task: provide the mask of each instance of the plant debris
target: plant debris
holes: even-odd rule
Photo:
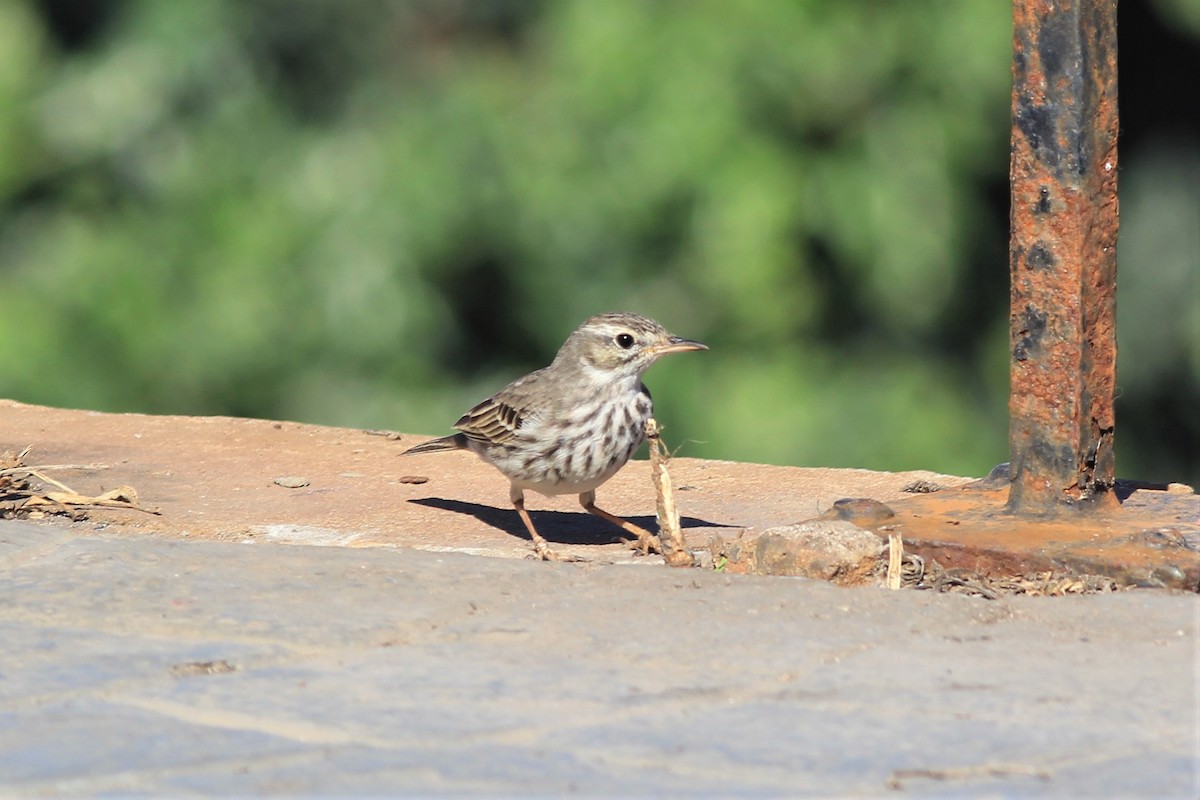
[[[902,564],[899,570],[901,588],[928,591],[963,594],[994,600],[1009,595],[1046,596],[1109,593],[1123,589],[1113,578],[1100,575],[1056,573],[1052,571],[1039,571],[1007,576],[989,576],[969,569],[945,569],[934,559],[927,560],[913,553],[902,553]],[[896,571],[894,560],[887,558],[895,548],[888,547],[876,573],[882,578],[886,576],[894,587]]]
[[[119,486],[95,496],[83,494],[46,474],[53,471],[91,471],[107,469],[107,465],[26,465],[25,460],[32,448],[27,447],[19,453],[6,452],[0,456],[0,519],[36,519],[51,514],[66,516],[75,521],[87,519],[86,508],[109,508],[135,510],[158,515],[159,511],[139,506],[136,490],[128,486]],[[49,490],[43,483],[54,488]]]
[[[398,441],[403,438],[402,434],[394,431],[379,429],[362,430],[366,435],[381,436],[389,440]]]
[[[944,487],[937,483],[926,480],[917,480],[901,488],[901,492],[919,494],[939,492]]]

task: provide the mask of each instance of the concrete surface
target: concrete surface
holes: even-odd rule
[[[263,420],[107,414],[0,401],[0,453],[32,447],[25,461],[88,496],[129,485],[155,514],[94,508],[83,521],[0,522],[0,796],[125,795],[319,795],[1006,796],[1199,796],[1198,595],[1146,590],[1082,597],[981,599],[669,568],[614,543],[616,529],[580,510],[573,498],[530,498],[534,521],[559,551],[588,560],[578,564],[528,562],[529,541],[507,500],[507,481],[467,453],[403,458],[402,449],[420,438]],[[670,463],[688,543],[703,547],[712,533],[809,520],[844,496],[896,501],[914,480],[958,487],[971,479],[941,475],[779,467],[677,458]],[[602,507],[652,526],[654,495],[645,461],[631,464],[598,493]]]
[[[467,451],[403,457],[404,449],[429,437],[395,433],[399,440],[359,430],[255,419],[116,414],[38,406],[0,399],[0,453],[31,448],[26,465],[72,465],[88,467],[50,473],[77,491],[94,495],[124,484],[133,488],[144,506],[161,511],[160,515],[99,509],[89,510],[90,530],[98,523],[109,533],[242,541],[253,539],[300,544],[337,544],[356,547],[400,545],[433,550],[522,558],[531,552],[530,538],[508,500],[508,479]],[[809,469],[674,457],[670,466],[689,547],[706,548],[711,534],[809,520],[843,497],[869,497],[885,502],[907,496],[901,489],[917,480],[949,487],[972,480],[922,471],[887,473],[856,469]],[[538,529],[562,555],[604,561],[629,561],[628,548],[616,543],[621,530],[582,511],[575,496],[548,498],[530,493],[526,501]],[[597,492],[599,506],[653,529],[655,494],[646,460],[632,462]],[[668,427],[667,444],[681,443]],[[289,489],[275,482],[278,478],[299,486]]]
[[[98,533],[83,526],[0,522],[0,794],[30,797],[73,795],[331,795],[980,796],[1197,797],[1197,596],[1154,591],[1062,598],[1011,597],[997,601],[870,588],[845,589],[803,579],[748,577],[648,565],[558,564],[406,549],[297,546],[251,538],[236,542]]]

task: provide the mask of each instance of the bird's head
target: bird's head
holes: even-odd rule
[[[708,349],[705,344],[673,335],[655,320],[634,313],[606,313],[591,317],[580,325],[565,342],[555,359],[556,363],[575,364],[617,377],[640,376],[661,356],[671,353]]]

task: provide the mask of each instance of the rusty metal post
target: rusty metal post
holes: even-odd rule
[[[1114,428],[1116,257],[1118,221],[1117,188],[1117,79],[1116,0],[1014,0],[1010,256],[1011,304],[1010,489],[1007,510],[1020,514],[1041,515],[1068,509],[1115,508],[1113,446]]]

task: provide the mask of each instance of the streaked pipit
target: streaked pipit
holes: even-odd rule
[[[652,415],[652,397],[640,378],[656,360],[667,353],[708,349],[704,344],[672,335],[657,321],[632,313],[604,313],[586,320],[562,345],[551,365],[520,378],[465,413],[454,425],[458,433],[423,443],[405,451],[406,455],[468,448],[511,480],[510,499],[531,536],[537,554],[544,559],[557,558],[544,538],[537,531],[524,505],[524,489],[547,495],[577,493],[584,509],[636,536],[644,552],[655,538],[647,530],[595,506],[595,490],[610,478],[628,461],[645,438],[645,423]]]

